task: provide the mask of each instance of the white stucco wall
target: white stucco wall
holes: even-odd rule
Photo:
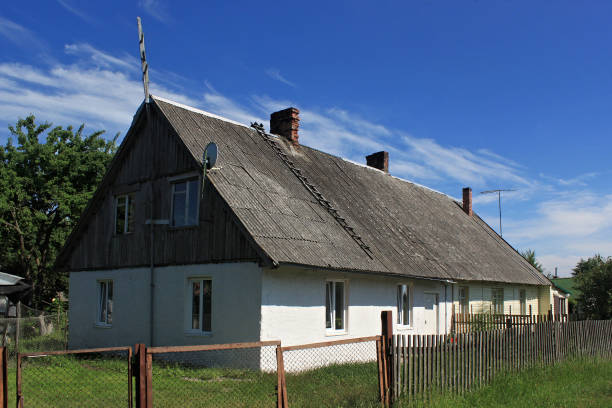
[[[447,301],[445,305],[445,285],[439,282],[350,273],[282,267],[277,269],[264,269],[262,283],[261,340],[280,339],[284,345],[292,345],[377,335],[381,334],[381,311],[392,310],[394,323],[397,316],[397,285],[403,283],[412,284],[412,327],[406,328],[395,325],[393,332],[411,334],[434,334],[424,329],[424,293],[437,293],[439,302],[438,313],[439,334],[450,327],[451,300],[449,287],[447,293]],[[348,309],[347,330],[341,334],[327,334],[325,327],[325,284],[328,279],[338,279],[347,281],[347,295]]]
[[[259,341],[260,331],[261,268],[253,263],[229,263],[159,267],[155,268],[154,346],[204,344]],[[70,274],[70,321],[69,348],[105,347],[129,345],[142,342],[150,346],[150,268],[74,272]],[[212,333],[196,335],[187,332],[186,302],[190,295],[187,281],[193,277],[204,277],[212,279]],[[113,322],[111,327],[101,327],[96,325],[98,295],[97,280],[112,279],[114,288]]]

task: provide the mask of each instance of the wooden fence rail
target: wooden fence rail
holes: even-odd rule
[[[433,393],[448,392],[460,394],[488,383],[498,372],[517,371],[536,365],[552,364],[570,357],[585,356],[612,357],[612,320],[604,321],[549,321],[483,331],[478,331],[448,335],[393,335],[391,347],[391,365],[393,370],[391,391],[393,401],[403,396],[409,399],[426,398]]]
[[[520,326],[530,326],[541,323],[553,321],[564,322],[575,320],[574,315],[562,314],[556,315],[552,314],[544,315],[520,315],[498,314],[483,313],[481,314],[453,314],[451,324],[451,332],[456,333],[466,333],[492,330],[510,328]]]

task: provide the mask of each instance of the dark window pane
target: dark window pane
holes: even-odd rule
[[[107,309],[106,323],[111,324],[112,324],[113,302],[113,283],[112,281],[108,281],[107,283],[106,281],[107,289],[107,305],[106,309]]]
[[[340,330],[344,329],[344,282],[334,282],[335,286],[335,329]]]
[[[200,281],[193,281],[192,284],[192,329],[199,329],[200,327]]]
[[[99,282],[99,311],[100,313],[99,318],[99,322],[105,322],[106,310],[106,283],[104,282]]]
[[[173,226],[185,226],[185,215],[186,195],[185,191],[179,193],[176,189],[179,185],[183,185],[184,188],[184,183],[180,183],[175,185],[175,190],[173,198]]]
[[[127,215],[127,232],[133,232],[134,230],[134,196],[130,194],[127,198],[128,205],[127,208],[128,208]]]
[[[211,309],[212,299],[212,284],[211,280],[204,280],[203,283],[203,331],[207,332],[211,332],[212,320],[212,313]]]
[[[405,325],[409,325],[409,300],[408,289],[407,285],[402,285],[402,300],[403,314],[402,312],[403,319],[402,324]]]
[[[126,213],[125,198],[124,196],[120,197],[117,197],[116,202],[116,228],[115,230],[116,234],[123,234],[125,229],[125,217]]]
[[[188,201],[187,216],[186,225],[197,225],[197,210],[199,190],[198,185],[198,180],[193,180],[189,182],[189,188],[188,195],[189,193]]]
[[[325,312],[326,318],[326,328],[331,329],[332,327],[332,292],[332,282],[326,282],[326,308]]]

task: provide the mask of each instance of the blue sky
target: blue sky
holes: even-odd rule
[[[266,123],[271,112],[291,105],[301,109],[301,142],[360,163],[372,151],[389,150],[391,173],[460,198],[463,186],[473,187],[476,211],[498,231],[497,196],[478,194],[485,189],[505,188],[518,190],[504,195],[502,200],[504,237],[519,250],[533,248],[547,270],[566,275],[580,258],[595,254],[612,255],[612,191],[610,157],[612,146],[612,35],[611,2],[539,1],[283,2],[217,2],[153,0],[93,2],[72,0],[25,1],[4,3],[0,11],[0,140],[4,144],[9,134],[6,126],[31,113],[60,126],[86,124],[89,130],[106,129],[109,137],[118,132],[124,134],[143,96],[139,69],[136,16],[143,17],[152,93],[182,102],[246,123],[256,120]]]

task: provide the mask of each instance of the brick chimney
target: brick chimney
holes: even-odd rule
[[[368,166],[381,170],[388,173],[389,153],[385,151],[380,151],[367,156],[366,157],[366,161]]]
[[[270,133],[278,135],[283,137],[295,146],[299,146],[299,136],[298,132],[299,122],[299,109],[291,107],[280,111],[272,113],[270,117]]]
[[[463,209],[466,214],[470,216],[474,215],[473,214],[472,205],[472,190],[470,187],[467,187],[463,188]]]

